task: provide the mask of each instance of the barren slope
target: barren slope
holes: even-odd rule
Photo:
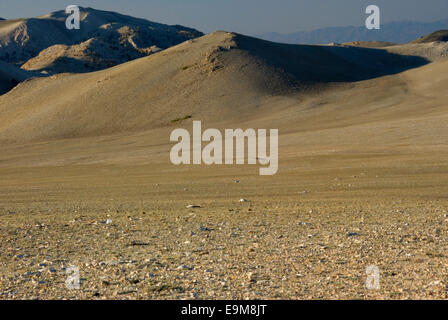
[[[440,31],[436,31],[430,34],[413,41],[410,43],[420,43],[437,42],[435,41],[442,42],[447,42],[448,40],[448,30],[438,30]]]
[[[373,78],[397,72],[426,63],[425,59],[392,54],[386,51],[365,48],[283,45],[225,32],[218,32],[182,44],[151,56],[95,73],[72,75],[59,75],[43,79],[37,79],[23,84],[15,91],[0,97],[0,110],[3,116],[0,122],[0,141],[24,141],[92,136],[124,132],[134,132],[167,126],[174,119],[191,116],[214,122],[226,121],[264,115],[282,107],[269,104],[274,97],[283,97],[287,105],[289,97],[325,90],[334,85]]]
[[[101,39],[97,38],[92,38],[77,45],[55,45],[43,50],[38,56],[27,61],[21,68],[27,70],[31,70],[49,73],[66,73],[74,72],[78,73],[94,71],[104,69],[132,60],[139,58],[146,55],[136,50],[130,50],[128,47],[120,45],[116,46]],[[160,48],[154,46],[153,51],[160,51]],[[151,53],[151,49],[148,49],[146,53]]]

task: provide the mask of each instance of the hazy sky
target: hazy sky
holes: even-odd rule
[[[251,35],[269,32],[289,33],[331,26],[363,25],[366,17],[364,13],[367,6],[371,4],[379,5],[381,12],[382,22],[409,20],[426,21],[434,21],[448,18],[448,0],[299,0],[85,0],[62,1],[58,0],[0,0],[0,17],[7,18],[32,17],[63,9],[70,4],[105,10],[110,10],[148,19],[153,21],[170,24],[180,24],[198,29],[207,33],[216,30],[228,30]]]

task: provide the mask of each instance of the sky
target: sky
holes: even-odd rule
[[[365,10],[367,6],[373,4],[378,6],[381,10],[381,23],[395,21],[412,20],[416,21],[431,22],[448,18],[448,0],[296,0],[73,0],[69,2],[62,0],[0,0],[0,17],[7,18],[33,17],[60,10],[71,4],[103,10],[108,10],[148,19],[152,21],[169,24],[179,24],[197,29],[206,33],[218,30],[232,31],[249,35],[256,35],[269,32],[290,33],[301,31],[307,31],[325,27],[354,25],[359,26],[364,25],[366,17]]]

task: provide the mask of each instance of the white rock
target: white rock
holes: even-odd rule
[[[197,205],[189,205],[185,207],[188,209],[197,208],[201,208],[201,206]]]

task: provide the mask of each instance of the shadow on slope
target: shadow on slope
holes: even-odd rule
[[[21,82],[36,75],[32,72],[26,71],[19,68],[13,65],[4,62],[0,60],[0,95],[4,94],[11,90]]]
[[[391,53],[383,49],[346,46],[289,45],[270,42],[245,36],[237,35],[235,39],[238,48],[246,51],[276,69],[282,70],[287,73],[292,84],[311,83],[350,82],[372,79],[378,77],[400,73],[406,70],[419,67],[429,63],[427,59],[417,56],[408,56]]]

